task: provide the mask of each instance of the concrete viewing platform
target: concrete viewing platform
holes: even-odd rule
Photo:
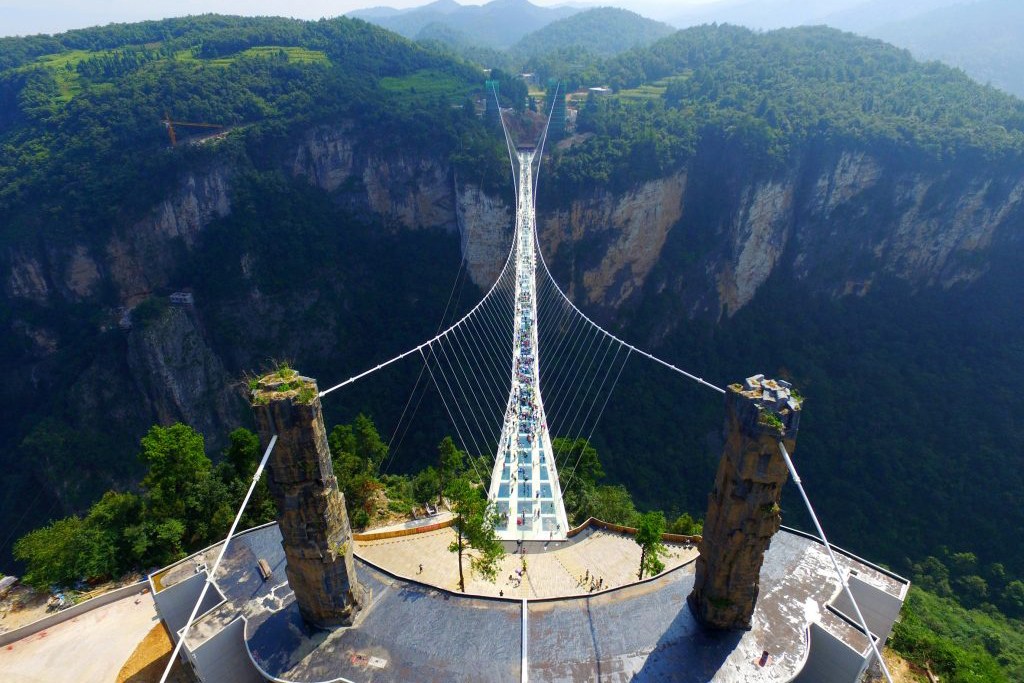
[[[532,544],[525,554],[510,552],[502,559],[496,582],[492,583],[469,573],[468,559],[465,564],[466,594],[489,597],[541,599],[588,595],[594,592],[617,588],[637,582],[641,550],[631,536],[590,527],[568,541]],[[457,557],[447,549],[456,536],[450,527],[426,533],[376,541],[356,541],[355,551],[359,557],[398,577],[420,582],[455,592],[459,589]],[[697,558],[697,547],[689,543],[666,543],[667,553],[663,558],[667,571],[689,563]],[[526,572],[521,572],[525,558]]]
[[[638,548],[630,536],[589,528],[555,550],[535,545],[527,555],[527,573],[517,590],[507,583],[509,568],[522,565],[519,556],[506,558],[497,585],[473,580],[467,588],[479,595],[464,595],[451,590],[458,572],[455,555],[446,551],[450,530],[437,530],[395,539],[356,543],[356,571],[373,595],[352,626],[319,631],[304,624],[283,571],[285,559],[276,523],[239,533],[232,541],[208,599],[186,640],[185,655],[213,680],[314,682],[344,679],[355,683],[394,681],[521,681],[524,663],[529,680],[566,682],[583,680],[757,683],[815,680],[814,673],[859,665],[870,650],[866,635],[855,626],[823,545],[798,531],[783,530],[772,540],[761,575],[761,591],[750,631],[708,631],[697,622],[685,600],[694,586],[694,550],[672,546],[666,572],[637,583]],[[904,579],[842,552],[837,556],[876,637],[885,641],[909,585]],[[218,544],[154,575],[156,605],[172,632],[180,630],[198,594],[207,567],[220,549]],[[607,590],[591,593],[574,580],[583,573],[603,578]],[[264,560],[272,573],[264,580],[258,561]]]

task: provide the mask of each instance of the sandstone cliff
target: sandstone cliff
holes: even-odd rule
[[[949,169],[923,170],[908,164],[889,163],[864,150],[841,150],[826,154],[807,153],[793,165],[775,173],[762,174],[697,157],[685,170],[618,195],[599,190],[539,216],[544,247],[550,261],[562,264],[557,276],[571,285],[577,298],[605,310],[607,315],[648,291],[673,291],[686,315],[731,316],[750,302],[769,277],[783,267],[807,287],[831,296],[864,295],[880,277],[896,277],[915,288],[950,285],[975,279],[985,271],[985,251],[1002,241],[1021,239],[1024,174],[1003,172],[997,175]]]

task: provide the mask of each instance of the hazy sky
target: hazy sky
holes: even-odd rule
[[[426,4],[429,0],[179,0],[172,2],[153,2],[149,0],[0,0],[0,36],[59,32],[64,30],[117,22],[127,22],[206,13],[289,16],[306,19],[337,16],[358,8],[374,6],[410,7]],[[531,0],[534,4],[546,6],[565,4],[612,5],[626,8],[651,17],[660,16],[685,6],[702,4],[716,0],[606,0],[602,2],[568,2],[564,0]],[[461,4],[483,4],[483,1],[457,0]]]

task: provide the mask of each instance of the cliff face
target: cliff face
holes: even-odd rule
[[[129,338],[127,364],[139,394],[145,397],[159,423],[166,424],[181,421],[212,437],[221,435],[226,425],[239,424],[245,411],[238,398],[238,379],[227,372],[221,360],[211,348],[194,309],[186,306],[172,306],[164,314]]]
[[[207,435],[209,449],[218,449],[226,432],[245,420],[244,406],[231,387],[252,357],[233,348],[240,332],[258,346],[260,336],[288,337],[287,321],[297,310],[313,316],[318,294],[297,280],[289,295],[266,297],[252,281],[246,291],[231,292],[231,301],[211,302],[198,297],[194,306],[164,306],[140,325],[139,304],[156,302],[189,281],[182,268],[196,250],[203,248],[203,235],[213,221],[232,215],[232,187],[240,170],[224,163],[185,172],[164,199],[147,210],[117,223],[102,239],[57,240],[54,247],[31,242],[7,250],[0,276],[0,286],[14,314],[9,328],[22,354],[10,377],[26,390],[43,392],[55,379],[54,371],[84,340],[59,333],[61,324],[47,313],[69,306],[84,306],[96,311],[89,335],[116,334],[88,359],[82,357],[67,389],[75,398],[63,420],[84,427],[105,420],[123,425],[128,439],[150,424],[184,421]],[[456,182],[446,159],[422,153],[394,151],[381,141],[362,141],[347,122],[333,127],[316,127],[300,137],[278,160],[281,173],[323,189],[330,201],[375,220],[389,234],[423,230],[461,231],[463,248],[473,282],[488,287],[506,258],[511,232],[511,208],[472,185]],[[331,348],[339,334],[334,318],[321,318],[322,325],[273,353],[302,353],[310,347]],[[201,323],[207,311],[213,321],[229,315],[237,337],[224,341]],[[118,333],[118,322],[128,320],[118,309],[135,311],[136,325]],[[243,254],[241,268],[247,279],[255,255]]]
[[[887,162],[863,150],[842,150],[822,154],[809,151],[790,167],[766,175],[737,166],[698,157],[684,172],[646,183],[634,190],[619,195],[598,191],[539,217],[548,260],[561,264],[560,279],[572,282],[578,296],[609,313],[648,291],[672,291],[688,315],[731,316],[748,304],[771,275],[782,268],[811,290],[837,297],[866,294],[880,277],[893,276],[917,288],[969,283],[985,272],[985,252],[1002,241],[1019,240],[1024,194],[1024,172],[988,175],[983,168],[926,170],[904,163]]]
[[[614,308],[639,291],[658,260],[669,232],[682,216],[687,182],[686,173],[679,173],[663,179],[646,183],[620,196],[601,193],[588,200],[573,201],[570,207],[538,218],[542,244],[551,254],[585,240],[589,243],[601,242],[603,247],[581,255],[579,264],[581,292],[576,292],[589,302]]]
[[[358,209],[365,209],[404,229],[440,228],[455,229],[454,201],[449,170],[446,161],[416,153],[390,152],[359,142],[358,134],[347,123],[334,127],[319,127],[308,132],[297,147],[292,151],[286,165],[292,175],[306,178],[313,184],[329,192],[343,194],[345,202]]]

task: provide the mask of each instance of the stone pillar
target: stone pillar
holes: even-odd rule
[[[708,507],[696,568],[695,587],[687,599],[695,615],[705,626],[716,629],[749,629],[759,589],[759,575],[765,553],[781,522],[779,503],[782,487],[788,477],[788,470],[777,443],[782,439],[788,451],[793,454],[801,409],[800,400],[792,394],[790,384],[756,375],[739,384],[730,385],[726,393],[725,444],[713,491],[709,494]]]
[[[252,391],[252,406],[261,440],[265,448],[274,433],[279,437],[268,463],[268,483],[279,512],[278,520],[286,556],[286,574],[303,618],[318,629],[350,624],[369,597],[357,581],[354,565],[351,532],[344,501],[334,475],[316,382],[286,367],[262,377]]]

